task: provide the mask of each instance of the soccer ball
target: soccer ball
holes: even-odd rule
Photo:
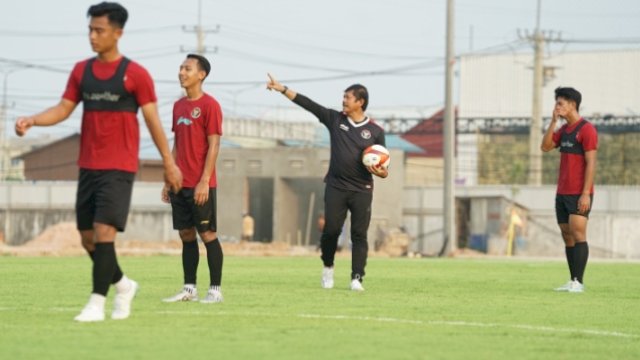
[[[362,159],[362,163],[366,166],[381,166],[385,168],[389,166],[390,161],[390,157],[389,152],[383,145],[376,144],[366,148],[363,152]]]

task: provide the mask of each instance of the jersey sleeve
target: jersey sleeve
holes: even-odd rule
[[[205,120],[205,129],[207,136],[214,135],[222,135],[222,119],[223,117],[221,108],[218,102],[212,99],[208,107],[207,116]]]
[[[376,139],[376,144],[382,145],[382,146],[386,147],[386,144],[385,135],[384,131],[380,131]]]
[[[318,104],[307,97],[303,95],[298,93],[293,100],[293,102],[315,115],[319,120],[322,123],[327,126],[333,121],[331,120],[337,118],[331,115],[338,112],[324,107]]]
[[[155,91],[153,80],[148,72],[145,68],[134,62],[131,62],[128,67],[126,73],[125,88],[132,93],[133,93],[139,106],[143,106],[147,104],[157,102],[157,97]]]
[[[580,134],[581,141],[584,151],[588,151],[597,150],[598,144],[597,131],[593,125],[589,124],[589,125],[585,126],[581,129]]]
[[[77,104],[81,101],[82,97],[81,96],[80,85],[86,62],[78,62],[74,67],[72,71],[69,76],[65,90],[62,97]]]

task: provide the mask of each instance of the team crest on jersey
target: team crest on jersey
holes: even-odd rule
[[[196,119],[201,116],[201,111],[199,107],[194,107],[191,113],[191,117],[194,119]]]
[[[365,129],[361,131],[361,137],[364,139],[370,139],[371,137],[371,132],[369,130]]]

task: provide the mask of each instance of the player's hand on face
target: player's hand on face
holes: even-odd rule
[[[22,136],[32,127],[34,123],[34,119],[31,117],[20,117],[16,120],[15,127],[15,131],[18,136]]]
[[[169,191],[170,191],[169,187],[165,183],[161,192],[161,200],[166,203],[170,203]]]
[[[174,163],[173,166],[165,170],[164,176],[165,180],[165,184],[176,194],[182,187],[182,174],[180,170]]]
[[[591,205],[591,199],[589,195],[582,194],[584,195],[581,195],[578,201],[578,212],[581,213],[585,213],[590,209]]]
[[[194,201],[196,205],[201,206],[205,204],[208,200],[209,192],[209,186],[208,182],[206,182],[200,181],[197,185],[194,192]]]

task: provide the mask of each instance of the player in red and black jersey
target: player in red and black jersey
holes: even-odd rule
[[[361,162],[363,150],[374,144],[385,145],[384,130],[364,114],[368,104],[368,92],[364,86],[357,84],[348,87],[343,94],[342,112],[326,108],[299,94],[278,82],[273,76],[269,75],[268,89],[279,91],[295,103],[314,114],[330,132],[331,152],[329,169],[325,178],[325,224],[323,228],[321,240],[322,260],[324,265],[321,284],[323,288],[333,288],[334,260],[338,240],[348,210],[351,214],[352,266],[351,279],[351,290],[363,291],[362,281],[364,276],[368,250],[367,233],[370,222],[373,185],[372,174],[385,179],[389,175],[385,167],[365,167]]]
[[[83,101],[83,109],[80,152],[78,162],[80,169],[76,202],[77,227],[80,232],[83,246],[93,261],[93,289],[89,302],[75,320],[83,322],[104,320],[104,303],[110,284],[114,283],[116,290],[112,319],[124,319],[129,317],[131,302],[137,291],[138,284],[124,275],[118,264],[114,244],[117,231],[124,231],[128,215],[134,177],[138,167],[139,128],[136,112],[140,108],[152,137],[162,156],[166,183],[177,191],[181,186],[182,176],[174,161],[159,119],[153,82],[149,74],[143,67],[121,55],[118,49],[118,43],[128,16],[127,10],[118,3],[104,2],[89,7],[89,40],[96,57],[77,63],[72,71],[63,97],[57,105],[33,116],[17,118],[15,132],[21,137],[33,126],[52,126],[68,118],[79,103]]]
[[[199,250],[197,240],[198,233],[205,246],[210,274],[210,286],[206,296],[201,302],[213,303],[222,301],[221,282],[223,254],[217,235],[216,196],[217,181],[216,174],[216,164],[222,132],[222,112],[219,103],[211,96],[203,92],[202,83],[209,74],[211,67],[207,59],[199,55],[189,54],[180,66],[179,75],[180,85],[186,90],[186,96],[180,99],[174,104],[172,130],[175,134],[173,152],[177,164],[183,175],[183,188],[175,193],[167,186],[163,189],[162,200],[171,203],[174,229],[178,230],[183,245],[182,256],[184,279],[183,289],[176,295],[162,300],[166,302],[197,301],[196,277],[199,258]]]
[[[556,101],[550,125],[545,134],[542,141],[541,149],[546,152],[558,147],[561,154],[555,209],[557,219],[565,244],[565,251],[571,279],[563,286],[556,288],[557,291],[584,292],[583,277],[588,260],[589,250],[586,237],[587,223],[593,200],[596,159],[596,154],[598,145],[597,132],[594,126],[579,115],[579,108],[581,101],[581,94],[573,88],[558,88],[554,91]],[[554,132],[559,117],[567,121],[559,130]]]

